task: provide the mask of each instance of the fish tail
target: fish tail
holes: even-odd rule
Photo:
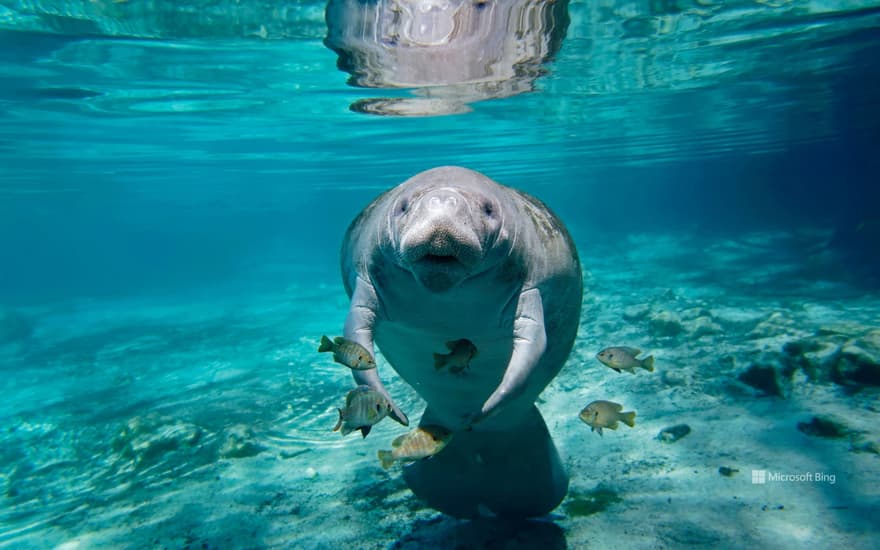
[[[654,372],[654,357],[652,356],[648,356],[648,357],[642,360],[641,363],[642,368],[650,372]]]
[[[338,411],[339,417],[336,425],[333,429],[332,431],[337,431],[341,428],[343,421],[343,413],[342,409],[338,409]]]
[[[433,355],[434,360],[434,364],[435,370],[439,370],[443,368],[447,363],[448,355],[435,353]]]
[[[636,412],[634,411],[619,414],[619,419],[623,422],[630,427],[634,427],[635,423]]]
[[[388,450],[378,450],[378,457],[380,461],[382,468],[387,470],[391,467],[395,459],[394,459],[392,451]]]
[[[333,343],[326,335],[322,335],[319,347],[318,348],[318,352],[322,352],[333,351],[334,347]]]

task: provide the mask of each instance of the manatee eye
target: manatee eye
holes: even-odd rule
[[[486,216],[492,217],[494,213],[494,205],[489,201],[487,201],[483,203],[483,211]]]
[[[409,200],[406,198],[404,198],[400,200],[397,211],[398,214],[403,214],[407,212],[409,205]]]
[[[486,7],[489,3],[488,0],[478,0],[474,2],[474,6],[478,9],[482,9]]]

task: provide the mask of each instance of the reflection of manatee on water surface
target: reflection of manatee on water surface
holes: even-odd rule
[[[415,116],[454,114],[468,111],[467,103],[486,99],[507,97],[532,90],[536,78],[543,73],[542,65],[559,50],[569,23],[567,0],[330,0],[326,9],[327,35],[324,43],[338,54],[338,67],[352,75],[348,82],[355,86],[377,88],[416,88],[417,97],[371,98],[358,101],[351,106],[352,110],[382,115]]]
[[[423,172],[374,199],[348,228],[342,248],[342,274],[351,302],[344,330],[345,337],[372,351],[375,342],[390,365],[428,402],[419,425],[439,425],[454,431],[454,437],[440,453],[405,467],[403,475],[412,491],[434,508],[457,517],[476,517],[487,510],[499,516],[526,517],[543,515],[557,506],[567,492],[568,478],[543,419],[533,402],[563,365],[571,349],[579,323],[582,293],[581,269],[575,247],[561,221],[539,200],[497,183],[479,173],[459,167],[440,167]],[[467,338],[478,352],[471,357],[467,376],[454,376],[435,368],[430,358],[448,348],[447,342]],[[355,380],[388,396],[376,369],[353,372]],[[392,400],[392,417],[406,425],[409,420]]]

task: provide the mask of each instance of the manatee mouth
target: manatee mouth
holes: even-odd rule
[[[457,265],[461,265],[462,263],[456,256],[452,255],[428,253],[416,261],[425,265],[440,267],[451,267]]]

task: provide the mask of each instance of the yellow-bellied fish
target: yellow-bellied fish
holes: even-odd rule
[[[383,469],[388,469],[396,461],[413,461],[429,457],[438,453],[449,443],[453,434],[451,430],[438,425],[424,425],[398,437],[392,442],[392,450],[378,450],[378,456]]]
[[[605,428],[616,430],[618,425],[618,420],[633,428],[636,414],[634,411],[622,412],[622,405],[608,401],[598,400],[587,405],[579,414],[579,418],[588,425],[591,426],[591,431],[597,431],[601,437],[603,435],[602,429]]]
[[[650,372],[654,372],[654,359],[652,355],[644,359],[636,359],[636,356],[642,353],[638,348],[621,346],[619,347],[608,347],[598,353],[596,357],[601,363],[618,372],[627,371],[634,375],[637,367],[642,368]]]
[[[391,405],[385,396],[366,385],[361,385],[347,393],[345,409],[339,409],[339,419],[333,431],[341,431],[343,436],[355,430],[360,430],[363,437],[367,436],[373,426],[391,413]]]
[[[470,361],[477,356],[477,348],[469,339],[458,339],[444,343],[451,352],[444,354],[433,353],[435,370],[439,370],[448,365],[451,373],[461,373],[470,366]]]
[[[325,335],[323,335],[317,352],[332,352],[335,361],[348,367],[355,370],[367,370],[376,368],[376,363],[368,350],[359,344],[343,337],[335,337],[332,341]]]

